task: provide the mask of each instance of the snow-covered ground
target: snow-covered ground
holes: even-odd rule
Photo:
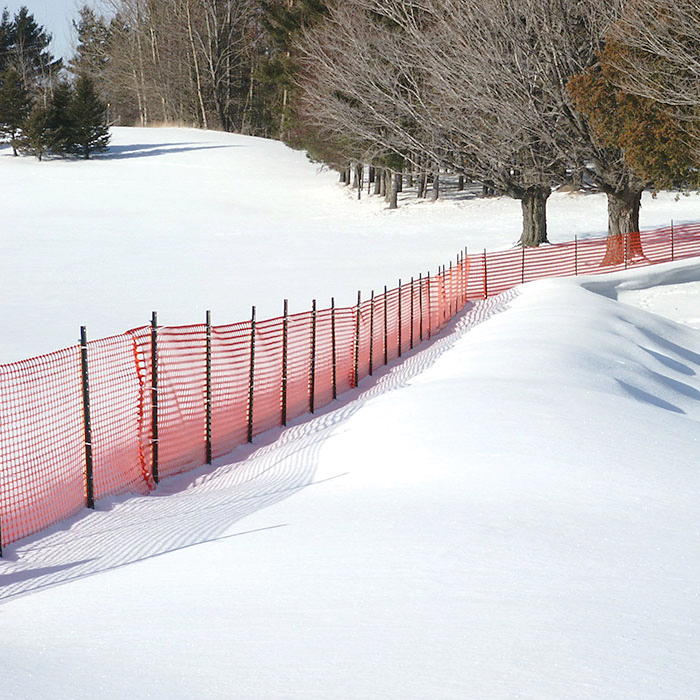
[[[214,324],[249,319],[251,305],[257,305],[258,319],[280,315],[284,298],[289,298],[291,312],[309,310],[314,297],[324,309],[334,295],[338,305],[354,305],[359,289],[366,299],[369,293],[448,263],[466,246],[475,251],[509,248],[520,236],[520,206],[506,198],[484,199],[447,190],[439,203],[416,202],[407,191],[402,209],[391,213],[377,197],[364,197],[359,204],[350,189],[339,187],[336,173],[322,172],[302,154],[275,142],[229,134],[182,129],[115,129],[110,152],[89,162],[60,160],[39,163],[34,158],[13,158],[9,147],[0,147],[0,194],[3,216],[0,226],[0,253],[4,270],[0,278],[0,362],[10,362],[72,345],[77,341],[80,325],[86,325],[91,338],[103,337],[146,324],[155,309],[162,324],[202,323],[207,309],[212,309]],[[550,240],[556,242],[606,233],[606,203],[604,195],[554,194],[548,205]],[[670,192],[654,199],[645,194],[642,211],[644,228],[700,219],[700,199],[695,195],[676,201]]]
[[[313,418],[265,435],[214,465],[166,482],[150,497],[105,499],[97,509],[7,548],[0,566],[2,697],[11,700],[156,698],[160,700],[203,698],[254,700],[426,700],[512,700],[686,700],[700,695],[700,518],[698,514],[700,411],[700,262],[686,261],[606,276],[534,282],[466,309],[440,336],[367,381]],[[378,202],[353,203],[328,175],[308,173],[301,157],[270,143],[247,144],[249,175],[227,191],[254,232],[254,193],[272,192],[268,163],[298,174],[286,179],[289,199],[270,193],[269,222],[287,221],[287,247],[275,294],[305,298],[313,285],[329,296],[345,284],[380,285],[377,276],[403,264],[423,269],[426,251],[439,260],[455,245],[506,246],[518,236],[509,202],[472,200],[413,205],[391,215]],[[127,285],[131,278],[115,240],[121,221],[135,224],[136,199],[121,209],[113,197],[90,209],[102,234],[89,252],[110,246],[102,273]],[[605,205],[600,198],[561,196],[551,202],[553,238],[599,231]],[[184,256],[197,239],[185,224],[190,209],[175,198],[156,200],[146,216],[154,229],[142,235],[144,248],[167,247],[169,216]],[[204,153],[185,151],[145,159],[170,191]],[[32,248],[37,266],[52,253],[63,261],[61,242],[71,238],[70,216],[56,197],[56,244]],[[645,203],[645,224],[652,225],[655,208],[674,220],[700,218],[669,196]],[[220,268],[226,266],[226,246],[254,256],[255,246],[243,236],[214,249]],[[125,291],[113,298],[110,314],[133,313],[135,300]],[[248,266],[249,293],[265,296],[262,267]],[[225,221],[222,192],[205,214],[214,229]],[[34,299],[50,293],[42,273],[25,285]],[[221,269],[205,279],[212,296],[229,283]],[[49,163],[51,178],[80,171],[78,163]],[[317,241],[324,272],[308,280]],[[0,161],[36,182],[41,170]],[[87,239],[88,221],[75,224],[75,240]],[[130,187],[126,170],[110,192]],[[334,233],[312,218],[324,211]],[[133,196],[148,184],[133,174]],[[347,255],[331,266],[333,244]],[[394,262],[385,238],[399,239]],[[14,260],[32,258],[17,242]],[[218,239],[204,233],[198,253]],[[276,244],[259,227],[260,246]],[[352,256],[361,239],[371,254]],[[265,183],[254,180],[256,158]],[[247,185],[248,197],[230,193]],[[174,288],[175,303],[188,295]]]

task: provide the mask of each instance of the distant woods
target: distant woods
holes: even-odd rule
[[[111,122],[119,124],[141,124],[176,123],[262,136],[291,138],[291,110],[297,39],[304,27],[311,25],[326,12],[326,3],[320,0],[102,0],[103,15],[85,5],[76,24],[77,48],[70,65],[71,70],[88,75],[95,81],[109,105]]]
[[[104,135],[77,129],[68,137],[56,124],[57,113],[120,125],[182,124],[280,139],[307,150],[311,157],[338,169],[348,183],[368,178],[395,208],[404,175],[415,180],[419,193],[439,197],[441,175],[482,183],[485,194],[502,194],[520,200],[523,215],[522,246],[535,246],[547,241],[546,203],[552,191],[559,186],[604,192],[608,199],[609,231],[612,235],[638,231],[641,196],[644,188],[697,188],[700,143],[700,0],[299,0],[100,0],[96,8],[83,6],[75,24],[76,52],[65,67],[47,54],[47,34],[25,13],[3,18],[0,34],[1,106],[0,127],[16,149],[59,149],[70,141],[73,153],[81,150],[75,134],[82,133],[84,155],[104,144]],[[34,134],[49,135],[39,146],[32,146]]]

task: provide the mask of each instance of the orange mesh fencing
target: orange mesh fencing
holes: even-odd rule
[[[355,354],[356,332],[356,320],[357,316],[356,309],[351,307],[337,308],[335,313],[336,323],[336,377],[337,393],[341,394],[355,386]]]
[[[254,390],[252,434],[256,435],[281,424],[281,416],[282,404],[281,392],[283,365],[283,319],[278,318],[256,324],[254,364]]]
[[[313,405],[315,411],[333,401],[334,373],[334,339],[336,322],[334,309],[326,309],[316,313],[314,326],[315,350],[313,357]]]
[[[95,499],[128,492],[145,493],[155,485],[155,475],[166,477],[204,464],[209,457],[220,457],[259,434],[326,405],[367,376],[439,332],[470,300],[495,295],[516,285],[544,277],[602,273],[700,255],[700,224],[689,224],[628,235],[458,257],[456,263],[348,307],[317,310],[261,321],[214,326],[200,325],[157,328],[157,376],[153,376],[152,329],[144,326],[121,335],[86,343],[92,458],[92,488]],[[89,498],[80,350],[78,346],[29,360],[0,365],[0,546],[17,540],[81,511]],[[153,423],[153,389],[157,382],[157,423]]]
[[[206,444],[205,436],[206,424],[206,325],[179,327],[160,327],[157,332],[158,410],[158,440],[159,450],[158,473],[161,478],[173,475],[204,463]]]
[[[94,482],[94,496],[96,500],[105,496],[129,492],[146,493],[153,486],[151,437],[150,344],[150,328],[140,328],[126,334],[89,342],[87,346]],[[148,343],[149,349],[148,359],[138,349]],[[143,363],[147,359],[148,369]]]
[[[12,542],[75,514],[86,505],[85,460],[85,441],[83,421],[80,354],[78,346],[32,359],[0,366],[0,442],[2,449],[2,468],[0,472],[0,522],[3,543]]]
[[[287,347],[286,418],[290,421],[310,410],[311,360],[312,316],[311,311],[292,315],[288,318]]]
[[[211,346],[211,411],[212,457],[219,457],[230,452],[236,447],[246,442],[248,433],[248,408],[250,388],[251,332],[252,324],[249,322],[213,327]]]

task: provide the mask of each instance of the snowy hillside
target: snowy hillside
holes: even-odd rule
[[[700,262],[686,261],[594,278],[542,280],[468,307],[441,335],[380,372],[316,416],[264,435],[213,465],[164,482],[151,496],[108,499],[55,528],[7,547],[0,565],[2,700],[120,700],[124,698],[247,700],[690,700],[700,693],[700,543],[698,445],[700,437]],[[90,163],[18,161],[0,154],[0,169],[18,202],[1,230],[9,280],[3,277],[2,323],[21,323],[17,343],[2,341],[7,355],[44,343],[38,323],[56,347],[60,326],[93,321],[94,335],[143,322],[152,306],[185,323],[212,305],[216,317],[243,316],[254,301],[270,315],[285,295],[307,308],[307,300],[368,290],[442,262],[462,246],[506,248],[518,237],[518,209],[512,201],[471,199],[411,204],[392,214],[377,200],[354,201],[330,173],[319,173],[301,156],[271,142],[195,132],[118,130],[111,157]],[[606,205],[600,196],[554,195],[550,207],[552,240],[602,233]],[[671,195],[644,201],[644,225],[700,219],[695,198],[674,202]],[[21,305],[32,310],[32,323],[22,322]]]
[[[652,700],[695,697],[700,688],[699,645],[698,469],[700,332],[616,301],[617,290],[630,284],[654,296],[660,270],[591,281],[598,294],[570,281],[538,281],[473,309],[440,338],[372,382],[327,413],[269,438],[253,452],[240,450],[214,468],[165,483],[154,496],[103,502],[97,511],[11,548],[0,572],[3,596],[23,595],[2,605],[3,698],[18,700],[148,697],[169,700],[204,698],[348,700],[371,698],[403,699]],[[700,287],[700,265],[684,263],[662,279],[666,285],[680,280],[693,295]]]
[[[13,158],[9,147],[0,147],[3,218],[0,228],[3,274],[0,278],[0,324],[11,331],[0,337],[0,363],[18,360],[75,344],[81,324],[93,339],[145,324],[156,309],[162,324],[202,323],[206,309],[212,309],[215,324],[249,319],[251,305],[257,305],[259,319],[281,314],[283,298],[289,298],[291,312],[308,310],[314,297],[325,308],[333,295],[339,305],[353,305],[359,289],[366,299],[369,293],[448,263],[466,245],[473,251],[510,248],[520,235],[520,204],[506,198],[483,199],[447,191],[437,204],[405,198],[408,205],[393,213],[377,197],[365,197],[358,203],[353,192],[338,186],[336,173],[322,172],[302,155],[275,142],[229,134],[182,129],[115,129],[109,153],[88,162],[58,160],[40,163],[32,158]],[[553,195],[548,205],[551,242],[606,233],[606,202],[603,195]],[[667,226],[671,221],[700,220],[700,200],[695,196],[675,201],[671,193],[654,200],[645,194],[641,218],[645,227]]]

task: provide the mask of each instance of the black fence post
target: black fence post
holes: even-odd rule
[[[373,365],[374,343],[374,292],[372,289],[370,300],[370,336],[369,359],[369,375],[372,376],[373,374]]]
[[[388,296],[387,287],[385,284],[384,289],[384,365],[388,364]]]
[[[423,307],[423,285],[422,272],[419,275],[419,338],[421,343],[423,340],[424,314]]]
[[[283,426],[287,426],[287,397],[288,375],[288,328],[289,324],[288,307],[288,300],[284,299],[283,324],[283,338],[282,361],[281,396],[281,422]]]
[[[211,465],[212,457],[212,335],[211,310],[206,310],[206,388],[205,409],[206,411],[205,418],[206,463]]]
[[[309,389],[309,400],[310,412],[314,414],[315,404],[315,386],[316,364],[316,345],[317,323],[317,306],[315,298],[312,302],[312,317],[311,340],[311,357],[310,366]]]
[[[84,440],[85,460],[86,502],[88,508],[94,508],[94,495],[93,462],[90,407],[89,392],[88,362],[87,347],[87,335],[85,326],[81,326],[80,333],[81,369],[81,379],[83,406]]]
[[[415,310],[414,295],[415,297],[415,284],[414,277],[411,277],[411,284],[410,282],[411,289],[410,312],[410,349],[412,350],[414,346],[414,332]]]
[[[361,291],[358,291],[357,300],[356,322],[355,345],[354,370],[354,386],[358,386],[359,382],[359,364],[360,342],[361,305]]]
[[[403,280],[399,279],[398,284],[398,354],[400,358],[402,355],[402,281]]]
[[[248,443],[252,443],[253,438],[254,420],[254,398],[255,376],[255,355],[256,333],[256,307],[253,305],[251,317],[251,335],[250,358],[249,386],[248,409],[248,428],[247,439]]]
[[[674,253],[675,255],[674,246],[674,231],[673,220],[671,220],[670,238],[671,242],[671,261],[674,261]]]
[[[154,482],[159,484],[159,446],[158,423],[158,342],[157,331],[158,325],[157,316],[157,312],[153,311],[151,323],[151,376],[152,398],[152,471]]]
[[[337,400],[337,363],[336,322],[335,303],[335,299],[331,298],[331,331],[332,353],[332,378],[333,400]]]
[[[483,256],[483,297],[485,300],[488,296],[488,288],[487,265],[487,254],[486,249],[484,249]]]

